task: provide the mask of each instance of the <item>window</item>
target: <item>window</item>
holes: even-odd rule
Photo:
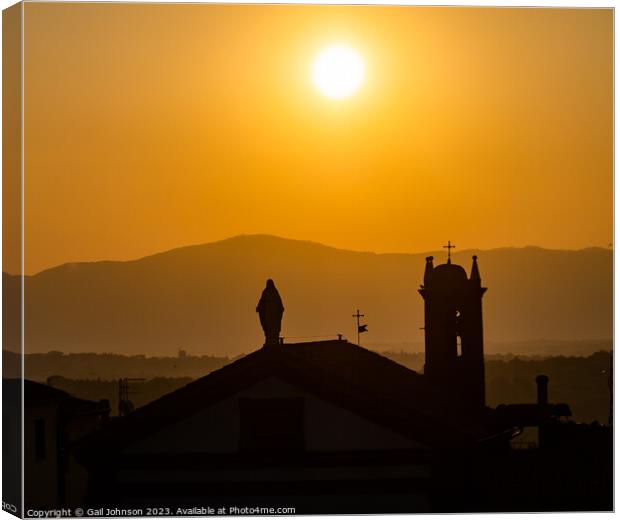
[[[46,456],[46,430],[45,419],[41,418],[37,418],[35,421],[35,460],[40,461],[45,460]]]
[[[266,398],[262,399],[250,398],[243,398],[239,400],[241,433],[240,438],[240,450],[268,454],[289,453],[303,451],[304,447],[304,398]]]

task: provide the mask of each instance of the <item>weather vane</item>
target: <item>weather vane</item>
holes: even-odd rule
[[[352,317],[356,318],[357,320],[357,341],[358,347],[360,344],[360,333],[368,332],[367,331],[367,325],[365,324],[360,325],[360,318],[365,317],[365,315],[361,314],[360,313],[359,308],[356,313]]]

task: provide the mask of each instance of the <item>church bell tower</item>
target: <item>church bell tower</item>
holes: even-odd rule
[[[464,268],[451,262],[450,251],[454,246],[448,242],[448,262],[437,266],[433,266],[433,257],[427,257],[423,284],[419,290],[424,300],[425,318],[425,376],[434,389],[438,390],[457,405],[472,412],[481,411],[485,405],[485,390],[483,344],[482,298],[487,288],[482,287],[476,256],[474,255],[469,279]]]

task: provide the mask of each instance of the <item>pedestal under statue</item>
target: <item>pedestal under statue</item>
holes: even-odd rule
[[[258,303],[256,310],[259,314],[260,321],[265,335],[265,342],[264,346],[271,346],[278,345],[280,336],[282,318],[284,309],[280,295],[274,284],[273,280],[269,279]]]

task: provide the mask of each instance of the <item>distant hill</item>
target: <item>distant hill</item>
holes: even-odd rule
[[[423,344],[423,304],[417,291],[422,278],[426,254],[379,254],[341,250],[314,243],[260,235],[237,237],[214,243],[180,248],[133,261],[66,264],[25,278],[26,346],[28,354],[56,350],[66,352],[112,352],[128,354],[175,355],[180,347],[195,355],[229,356],[256,349],[263,341],[255,307],[267,278],[274,278],[285,305],[282,335],[298,341],[315,336],[342,334],[355,341],[353,313],[358,307],[367,317],[369,332],[362,341],[381,351],[381,344]],[[453,252],[453,261],[470,270],[471,254],[477,254],[484,285],[490,288],[484,298],[485,335],[489,342],[522,342],[535,339],[560,340],[608,339],[612,337],[612,251],[595,247],[578,251],[551,250],[529,247]],[[3,274],[5,302],[19,291],[19,278]],[[15,326],[5,329],[5,348],[14,349],[18,343]],[[3,308],[5,324],[16,318],[15,305]],[[436,264],[445,260],[445,252],[434,253]]]

